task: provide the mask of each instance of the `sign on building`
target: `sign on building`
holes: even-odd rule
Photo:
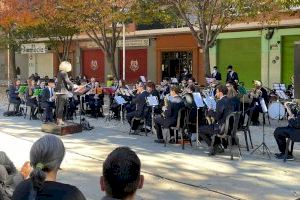
[[[21,47],[21,54],[33,54],[42,53],[46,53],[47,49],[46,50],[46,45],[43,43],[33,43],[31,44],[22,44]]]
[[[128,39],[130,40],[126,40],[125,43],[126,47],[141,47],[150,46],[150,40],[148,39]],[[118,40],[117,43],[117,47],[122,47],[123,45],[123,40]]]

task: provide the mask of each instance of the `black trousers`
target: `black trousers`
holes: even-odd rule
[[[156,130],[158,140],[159,139],[163,139],[162,126],[165,128],[169,128],[173,125],[177,123],[175,122],[173,122],[169,120],[164,118],[161,116],[156,116],[154,119],[154,127]],[[171,137],[175,135],[174,134],[173,132],[170,132],[170,135]]]
[[[219,129],[214,126],[216,125],[203,125],[205,126],[200,126],[199,129],[199,134],[200,140],[204,140],[208,146],[211,146],[212,141],[212,137],[214,134],[218,134],[220,131]],[[221,142],[220,138],[216,137],[215,140],[214,145],[217,145],[221,143]]]
[[[15,109],[17,109],[14,111],[18,112],[20,111],[19,108],[20,108],[21,100],[22,99],[16,98],[12,98],[8,101],[10,101],[10,103],[15,105]]]
[[[43,102],[42,107],[44,110],[43,114],[43,118],[42,120],[46,122],[50,121],[51,123],[53,120],[53,110],[55,107],[55,103],[53,102],[46,102],[48,103],[44,103]]]
[[[278,146],[279,150],[281,153],[285,153],[286,145],[286,140],[287,138],[291,138],[291,139],[295,140],[295,139],[299,141],[300,133],[300,129],[296,129],[292,127],[286,126],[288,127],[280,127],[276,128],[274,132],[274,136]],[[291,153],[290,151],[289,153]]]
[[[65,94],[59,94],[61,95],[57,95],[56,110],[56,117],[59,119],[63,119],[64,117],[64,110],[67,104],[68,98]]]

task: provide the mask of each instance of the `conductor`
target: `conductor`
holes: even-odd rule
[[[66,106],[68,98],[67,94],[70,93],[68,92],[77,86],[75,85],[70,81],[67,73],[71,71],[72,69],[72,64],[66,61],[63,61],[59,66],[59,71],[57,75],[57,84],[55,89],[57,98],[56,107],[57,126],[62,126],[64,125],[63,118],[64,114],[64,110]]]

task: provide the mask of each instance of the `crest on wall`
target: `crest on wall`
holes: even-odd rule
[[[90,66],[93,71],[95,71],[99,68],[97,60],[91,60],[91,62]]]
[[[139,68],[139,64],[137,60],[131,60],[130,65],[130,67],[131,71],[136,72]]]

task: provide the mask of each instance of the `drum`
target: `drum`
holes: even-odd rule
[[[285,115],[285,110],[284,105],[279,102],[274,102],[270,104],[268,108],[268,113],[270,118],[272,119],[279,120],[277,119],[282,119]]]

